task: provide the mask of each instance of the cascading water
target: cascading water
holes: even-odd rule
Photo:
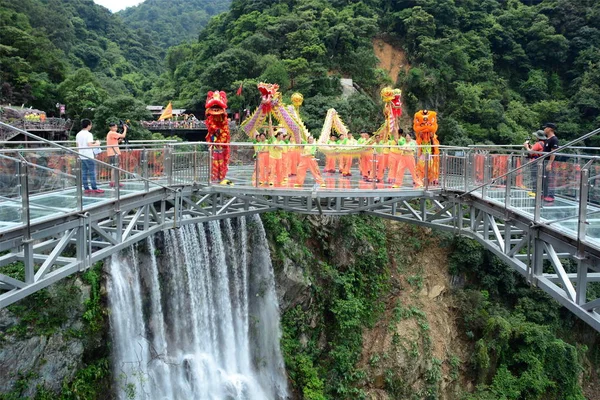
[[[119,399],[280,400],[287,398],[287,380],[279,344],[280,337],[279,312],[269,251],[262,223],[257,216],[185,226],[177,230],[170,230],[111,258],[108,289],[111,312],[110,318],[113,341],[113,360]]]

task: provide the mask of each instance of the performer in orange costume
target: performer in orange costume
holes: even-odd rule
[[[268,183],[269,175],[269,152],[267,146],[265,146],[266,142],[266,135],[263,131],[263,133],[258,134],[256,144],[254,145],[256,158],[256,169],[253,175],[252,180],[253,184],[256,185],[256,176],[258,172],[258,180],[259,185],[263,185]]]
[[[325,167],[323,172],[328,173],[335,173],[336,171],[336,160],[338,160],[338,155],[328,154],[326,156],[326,162]],[[328,144],[334,145],[337,144],[337,137],[335,136],[331,136],[329,142],[328,140]]]
[[[270,171],[270,179],[269,184],[272,186],[280,186],[284,184],[283,157],[283,148],[282,144],[284,144],[283,140],[284,132],[278,131],[276,134],[275,139],[270,143],[275,146],[269,146],[269,153],[270,161],[269,159]]]
[[[227,97],[225,92],[221,91],[209,91],[207,97],[205,106],[206,112],[206,124],[208,132],[207,137],[207,142],[215,143],[212,147],[212,155],[211,178],[213,182],[219,182],[226,185],[230,182],[225,179],[228,170],[228,166],[230,155],[230,146],[219,146],[218,143],[230,143],[229,119],[226,112],[227,106]]]
[[[415,159],[415,155],[417,148],[416,143],[408,132],[405,136],[405,144],[401,146],[401,153],[398,164],[395,183],[393,187],[396,188],[402,187],[405,170],[408,169],[412,177],[414,186],[418,187],[423,186],[423,182],[416,173],[415,169],[416,165]]]
[[[295,187],[299,187],[303,186],[305,180],[307,169],[311,169],[310,170],[316,182],[321,186],[325,186],[324,180],[321,175],[315,158],[316,150],[316,146],[314,146],[314,138],[311,136],[309,136],[308,141],[308,145],[304,146],[299,163],[297,177]]]
[[[439,141],[436,134],[438,128],[437,115],[436,111],[420,110],[414,115],[413,128],[416,134],[416,142],[419,147],[418,151],[417,174],[422,180],[425,176],[425,167],[427,156],[429,156],[428,175],[428,182],[434,185],[438,183],[439,175]]]

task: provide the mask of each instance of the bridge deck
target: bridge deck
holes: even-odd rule
[[[254,148],[246,144],[232,145],[228,177],[232,185],[222,185],[210,179],[213,155],[204,143],[167,144],[162,148],[131,149],[122,154],[118,170],[102,162],[106,157],[100,155],[96,173],[102,194],[85,194],[81,188],[82,180],[79,157],[66,149],[34,149],[0,150],[0,251],[7,252],[0,256],[0,307],[6,306],[165,228],[280,209],[312,214],[343,215],[362,212],[457,232],[475,238],[524,276],[600,331],[600,299],[588,298],[587,285],[600,282],[600,188],[600,162],[577,157],[557,165],[557,178],[553,185],[556,197],[554,202],[545,202],[532,189],[542,187],[543,165],[527,164],[523,155],[483,153],[461,149],[444,149],[439,156],[430,156],[429,161],[439,164],[439,182],[425,182],[424,186],[415,187],[409,173],[393,184],[386,180],[381,182],[364,179],[360,174],[356,155],[348,178],[336,173],[323,173],[327,156],[317,151],[316,159],[323,182],[308,173],[305,181],[299,186],[297,176],[291,175],[277,185],[257,181],[254,176],[261,176],[254,158]],[[16,261],[23,261],[24,271],[7,276],[2,268]],[[374,170],[380,159],[375,150],[368,165]],[[578,268],[563,267],[561,259],[575,260]],[[118,189],[109,186],[111,178],[124,185]],[[75,244],[76,256],[69,249],[68,244]]]

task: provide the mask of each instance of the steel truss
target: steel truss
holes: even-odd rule
[[[422,198],[409,201],[395,202],[367,213],[385,218],[439,229],[474,239],[522,275],[532,286],[537,286],[595,329],[600,332],[600,315],[596,311],[600,306],[600,299],[588,299],[588,283],[600,282],[600,255],[597,249],[569,236],[552,229],[547,224],[536,224],[523,215],[511,212],[497,205],[486,202],[475,196],[461,199],[451,194],[445,194],[430,199]],[[568,259],[572,270],[565,270],[565,263]]]
[[[595,310],[600,307],[600,299],[588,299],[587,284],[600,281],[600,252],[587,244],[553,229],[548,225],[532,223],[530,219],[496,204],[485,201],[476,196],[458,197],[455,193],[438,191],[360,191],[344,193],[323,191],[261,190],[237,192],[235,187],[205,187],[181,186],[177,191],[158,189],[95,207],[84,213],[73,213],[3,234],[0,240],[0,251],[8,252],[0,258],[0,267],[20,260],[24,265],[24,278],[18,279],[0,274],[0,307],[4,307],[77,272],[85,270],[95,263],[159,231],[187,225],[278,210],[307,214],[340,216],[361,213],[438,229],[475,239],[522,275],[533,285],[539,287],[595,329],[600,331],[600,315]],[[566,270],[564,264],[565,260],[573,260],[577,270]]]

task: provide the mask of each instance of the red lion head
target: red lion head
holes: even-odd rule
[[[220,114],[225,114],[227,107],[227,94],[223,91],[209,91],[207,97],[205,106],[207,114],[211,114],[215,115]]]

